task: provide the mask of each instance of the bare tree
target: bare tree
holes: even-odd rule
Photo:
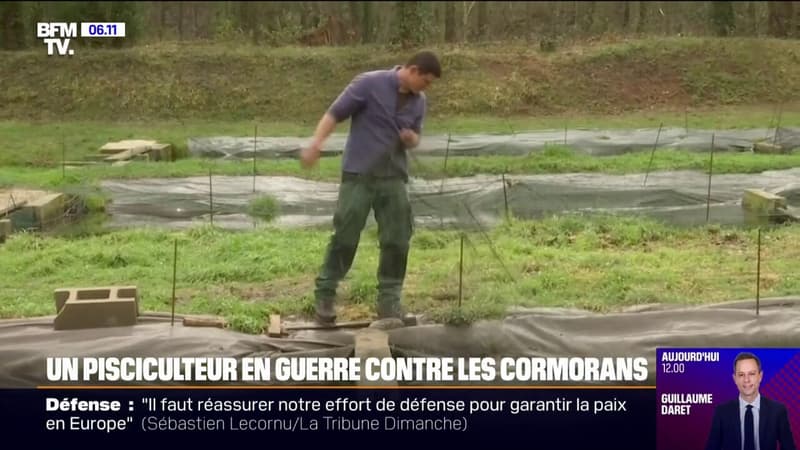
[[[489,23],[487,1],[478,1],[477,4],[477,27],[475,31],[475,36],[480,40],[485,40],[489,31]]]
[[[364,1],[362,4],[362,8],[361,21],[362,43],[372,43],[374,39],[373,28],[373,9],[372,2]]]
[[[476,1],[467,2],[469,1],[464,1],[463,4],[462,30],[463,35],[463,39],[465,42],[468,40],[469,20],[472,10],[476,3]]]
[[[784,38],[790,36],[792,31],[792,25],[794,13],[793,10],[793,2],[783,1],[778,2],[773,1],[767,2],[768,10],[768,32],[771,36]]]
[[[647,15],[648,9],[648,2],[640,1],[638,2],[639,10],[639,18],[636,31],[638,33],[644,33],[645,29]]]
[[[183,32],[184,12],[184,3],[182,2],[178,2],[178,32],[179,40],[182,41],[184,36]]]
[[[715,1],[711,3],[711,21],[714,32],[717,36],[728,36],[732,34],[735,28],[735,15],[733,2],[729,1]]]
[[[758,27],[758,19],[756,7],[756,2],[752,1],[747,2],[748,15],[750,22],[750,31],[751,35],[757,35],[759,30]]]
[[[12,50],[16,50],[24,48],[25,44],[24,35],[24,26],[23,19],[22,2],[11,1],[13,2],[3,2],[0,6],[0,43],[3,49]]]
[[[454,2],[450,1],[445,1],[445,26],[445,41],[449,43],[455,42],[457,38],[456,31],[456,10]]]

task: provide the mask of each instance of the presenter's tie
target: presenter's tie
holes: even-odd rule
[[[744,425],[744,443],[743,450],[755,450],[754,424],[754,420],[752,408],[752,405],[747,405],[746,409]]]

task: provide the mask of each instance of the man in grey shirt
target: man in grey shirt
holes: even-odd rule
[[[301,152],[301,162],[304,168],[312,167],[318,160],[325,141],[341,121],[352,118],[342,162],[342,177],[336,211],[333,218],[334,232],[330,239],[319,275],[316,279],[315,299],[317,320],[324,324],[334,324],[336,318],[334,302],[338,285],[350,269],[369,213],[372,209],[379,229],[380,259],[377,276],[379,292],[377,311],[379,318],[402,318],[401,296],[406,270],[409,244],[413,230],[413,218],[406,187],[408,179],[408,166],[406,150],[418,146],[426,109],[426,98],[423,91],[441,76],[440,64],[435,54],[426,51],[415,54],[405,65],[362,73],[356,76],[332,104],[319,122],[310,145]]]

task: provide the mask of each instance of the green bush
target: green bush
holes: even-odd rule
[[[248,212],[251,216],[260,218],[267,221],[271,221],[277,216],[279,208],[277,201],[274,197],[264,195],[253,199],[249,203],[248,208]]]

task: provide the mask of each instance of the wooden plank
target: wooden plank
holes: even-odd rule
[[[109,142],[103,145],[100,149],[100,154],[109,154],[113,155],[128,150],[141,147],[148,148],[149,146],[157,144],[157,141],[149,140],[143,140],[139,139],[137,140],[125,140],[114,142]]]
[[[82,166],[97,165],[101,163],[98,161],[86,160],[79,160],[75,161],[64,161],[64,165],[67,166]]]
[[[129,149],[105,158],[105,161],[118,161],[127,160],[132,158],[138,155],[145,153],[149,150],[147,146],[138,147]]]
[[[367,328],[358,331],[355,337],[355,357],[361,359],[361,366],[364,367],[368,358],[392,358],[391,352],[389,346],[388,334],[384,331],[373,328]],[[358,384],[362,386],[397,386],[397,382],[393,380],[383,380],[371,381],[361,378]]]
[[[777,154],[788,153],[780,144],[774,144],[767,142],[758,142],[753,145],[753,153],[770,154]]]
[[[291,331],[312,330],[339,329],[366,328],[370,326],[374,321],[365,320],[363,321],[357,321],[341,322],[331,325],[323,325],[315,323],[303,323],[291,325],[287,325],[283,327],[285,332]],[[407,315],[403,320],[404,326],[415,326],[419,323],[417,317],[413,315]]]
[[[281,319],[279,314],[270,314],[270,320],[268,328],[268,336],[273,337],[280,337],[282,334]]]
[[[208,327],[225,328],[227,324],[224,318],[213,316],[185,316],[183,319],[183,325],[187,327]]]

